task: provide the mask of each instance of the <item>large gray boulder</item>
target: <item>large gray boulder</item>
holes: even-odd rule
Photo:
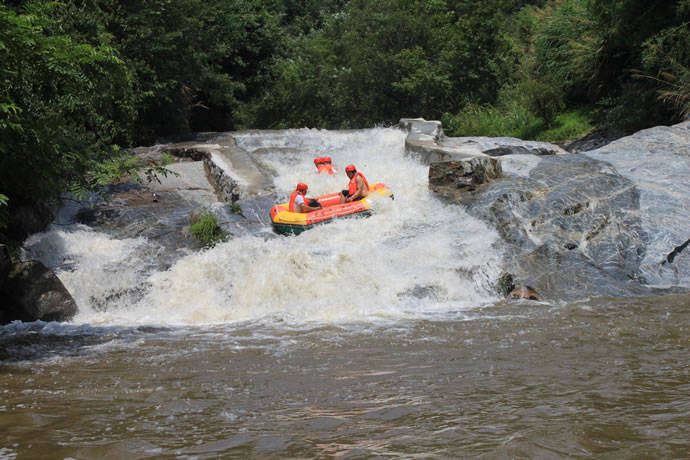
[[[36,261],[29,261],[15,264],[10,271],[6,281],[0,293],[4,300],[0,312],[0,321],[4,324],[15,320],[28,321],[67,321],[73,318],[77,311],[77,304],[57,276],[40,262]]]
[[[503,161],[505,177],[472,194],[466,194],[457,202],[464,203],[469,213],[492,224],[499,232],[507,246],[504,268],[522,283],[532,286],[545,298],[558,299],[575,299],[593,295],[621,296],[645,292],[639,281],[639,266],[646,249],[647,236],[642,229],[639,212],[639,194],[630,181],[619,174],[608,164],[579,155],[540,158],[524,175],[516,174],[515,164],[524,158],[507,157]]]
[[[407,132],[405,147],[406,155],[430,166],[429,173],[429,183],[431,188],[438,193],[445,195],[457,196],[465,191],[474,190],[481,185],[501,176],[501,168],[499,162],[484,153],[473,145],[457,146],[454,139],[446,137],[443,132],[441,122],[421,119],[403,119],[399,121],[398,127]]]
[[[641,229],[648,237],[640,268],[640,274],[648,284],[659,286],[690,286],[690,199],[690,120],[673,126],[660,126],[643,130],[630,136],[619,139],[599,149],[585,153],[588,157],[606,162],[611,165],[634,186],[639,195]]]
[[[540,146],[526,141],[522,147],[510,141],[512,152],[500,156],[500,175],[489,176],[480,187],[466,187],[455,178],[468,177],[468,166],[457,164],[455,176],[432,158],[438,155],[439,144],[459,146],[467,141],[449,140],[442,142],[429,140],[430,176],[429,186],[445,200],[464,205],[471,215],[493,224],[506,244],[504,268],[519,284],[533,286],[542,298],[570,300],[592,296],[621,296],[652,293],[664,289],[685,290],[690,287],[690,188],[689,122],[675,126],[653,128],[619,140],[586,155],[563,154],[555,148],[551,156]],[[473,144],[482,148],[482,154],[497,152],[488,141]],[[478,163],[475,167],[491,171]]]

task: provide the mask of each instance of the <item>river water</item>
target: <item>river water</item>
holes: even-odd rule
[[[170,268],[151,262],[162,249],[146,239],[121,239],[78,225],[56,227],[27,241],[25,256],[53,266],[78,303],[80,312],[70,324],[16,323],[0,328],[0,458],[445,458],[450,457],[519,458],[643,457],[688,458],[690,425],[690,295],[681,294],[643,298],[586,298],[570,303],[499,300],[493,285],[501,272],[502,244],[494,231],[456,206],[440,203],[427,190],[427,168],[404,156],[402,134],[395,129],[337,132],[302,130],[269,136],[247,133],[238,142],[275,174],[276,199],[284,199],[297,181],[307,182],[312,196],[344,188],[343,166],[354,162],[371,182],[383,181],[393,189],[396,199],[375,202],[376,213],[369,219],[345,219],[310,230],[295,238],[272,235],[266,213],[253,215],[258,224],[210,250],[180,255]],[[341,171],[336,177],[314,175],[311,159],[328,153]]]

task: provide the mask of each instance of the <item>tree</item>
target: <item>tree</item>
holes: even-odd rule
[[[332,128],[369,126],[397,122],[401,116],[439,117],[444,111],[455,109],[462,98],[494,98],[502,74],[508,66],[496,58],[506,46],[505,41],[494,29],[503,17],[503,2],[493,0],[487,4],[481,1],[461,2],[451,7],[443,0],[426,1],[418,0],[352,0],[343,10],[324,19],[322,28],[294,38],[289,43],[287,52],[277,60],[272,68],[273,81],[267,90],[256,102],[254,113],[256,125],[267,127],[301,126],[306,125]]]
[[[126,139],[134,116],[131,107],[131,82],[125,66],[115,50],[106,44],[92,45],[74,40],[69,36],[60,34],[51,17],[56,3],[30,2],[19,12],[0,4],[0,184],[11,205],[23,202],[39,201],[55,195],[70,185],[87,186],[89,181],[88,172],[95,163],[111,154],[117,147],[113,145],[114,139]]]

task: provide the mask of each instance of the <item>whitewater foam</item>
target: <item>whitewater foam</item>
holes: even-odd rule
[[[344,166],[353,163],[371,182],[384,182],[393,190],[395,199],[379,198],[374,201],[375,215],[366,219],[341,219],[292,237],[268,237],[248,234],[178,260],[169,270],[161,271],[146,267],[146,253],[151,243],[143,239],[116,240],[80,226],[70,230],[54,229],[27,242],[27,254],[44,260],[49,265],[67,264],[56,271],[77,301],[80,311],[74,322],[123,325],[152,324],[196,325],[259,320],[288,322],[360,323],[406,319],[469,309],[495,301],[492,284],[500,272],[500,251],[494,247],[498,237],[495,232],[464,212],[462,207],[441,203],[428,190],[428,168],[404,155],[404,134],[397,129],[380,129],[339,132],[315,130],[291,130],[275,134],[248,133],[237,138],[238,145],[250,151],[261,149],[262,154],[255,156],[265,169],[275,171],[274,183],[279,194],[287,198],[297,182],[307,182],[310,196],[331,193],[347,186]],[[340,172],[334,176],[316,174],[313,157],[330,155]]]

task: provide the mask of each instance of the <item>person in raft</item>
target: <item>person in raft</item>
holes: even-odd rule
[[[296,189],[292,192],[289,203],[289,212],[305,213],[315,211],[322,207],[318,201],[314,199],[309,199],[308,204],[305,202],[306,198],[305,196],[308,189],[307,185],[303,183],[298,183]]]
[[[319,157],[314,159],[314,163],[317,169],[319,174],[324,172],[332,176],[336,172],[332,164],[331,158],[327,156],[328,157]]]
[[[322,164],[322,168],[319,168],[319,172],[326,172],[330,175],[332,175],[336,173],[336,169],[335,168],[332,164],[332,160],[330,156],[327,156],[322,158],[323,162]]]
[[[350,181],[348,185],[348,189],[342,190],[340,196],[340,203],[350,202],[363,199],[369,194],[369,185],[364,175],[356,170],[355,166],[351,164],[346,167],[345,171]]]

